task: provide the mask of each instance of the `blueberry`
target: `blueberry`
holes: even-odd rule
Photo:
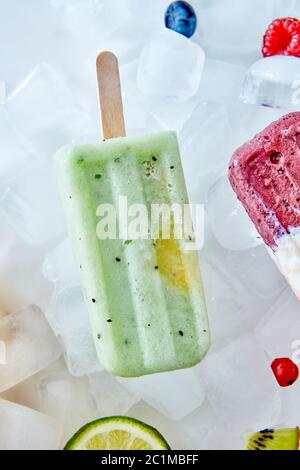
[[[166,27],[179,33],[189,38],[193,35],[196,29],[197,25],[197,18],[196,14],[194,10],[190,4],[184,1],[176,1],[171,3],[166,12],[165,17],[165,23]]]

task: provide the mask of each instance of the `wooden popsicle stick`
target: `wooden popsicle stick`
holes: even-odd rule
[[[119,69],[117,57],[111,52],[105,51],[98,54],[96,62],[98,89],[100,110],[101,116],[101,122],[104,139],[109,139],[117,137],[122,137],[126,136],[125,122],[124,118]]]

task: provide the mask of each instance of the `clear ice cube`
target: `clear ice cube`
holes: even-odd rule
[[[43,266],[43,273],[46,279],[56,284],[58,290],[65,288],[70,288],[80,286],[80,280],[79,269],[77,265],[72,247],[69,238],[67,238],[53,249],[46,254]]]
[[[282,410],[281,417],[281,421],[284,427],[295,427],[299,426],[300,418],[300,380],[292,386],[286,388],[282,388],[280,392],[281,396]],[[300,366],[300,364],[297,365]]]
[[[141,53],[137,76],[137,83],[141,92],[146,95],[167,98],[175,98],[181,101],[187,100],[197,93],[200,83],[205,59],[205,55],[202,48],[185,37],[175,32],[168,29],[164,29],[155,32]]]
[[[161,0],[158,2],[153,2],[149,3],[148,0],[126,0],[134,16],[140,16],[145,17],[152,19],[156,19],[161,25],[164,25],[164,14],[168,7],[171,2],[170,0]]]
[[[33,162],[36,162],[38,158],[28,142],[16,131],[13,125],[10,121],[8,114],[4,106],[0,106],[0,151],[1,157],[0,180],[7,180],[14,178],[28,166],[32,166]]]
[[[63,12],[64,17],[63,22],[67,29],[76,37],[82,41],[91,45],[94,45],[95,49],[101,47],[101,42],[121,27],[129,16],[129,10],[126,1],[112,0],[76,0],[78,1],[60,2],[56,2],[56,7],[61,7]]]
[[[206,450],[212,436],[214,436],[219,425],[218,417],[207,400],[202,405],[202,406],[181,420],[179,425],[180,433],[185,442],[184,448],[187,449],[194,450],[192,449]],[[219,446],[221,443],[221,438],[218,444]]]
[[[22,308],[26,305],[36,304],[43,309],[48,305],[51,295],[52,285],[42,276],[42,264],[44,256],[43,250],[39,247],[31,247],[20,241],[11,227],[7,224],[1,225],[0,248],[0,315],[14,312]],[[6,222],[4,217],[2,220]]]
[[[117,415],[123,415],[141,399],[137,395],[120,384],[115,377],[106,372],[100,372],[88,375],[90,392],[96,403],[99,417],[103,417]]]
[[[213,340],[212,347],[219,347],[219,340],[227,341],[231,338],[253,330],[274,302],[286,285],[282,277],[276,271],[276,267],[266,263],[264,257],[269,257],[268,253],[264,252],[265,248],[262,245],[257,253],[258,247],[254,249],[241,251],[225,250],[208,231],[201,261],[204,282]],[[262,285],[258,287],[255,277],[260,278],[256,271],[261,271],[262,277],[266,274],[268,278],[261,281]],[[251,257],[254,253],[257,255],[256,262],[252,264]],[[258,255],[262,249],[263,255]],[[272,287],[277,286],[272,293]]]
[[[21,134],[31,141],[35,149],[39,154],[52,155],[54,151],[61,146],[70,142],[75,137],[82,133],[89,128],[90,120],[79,104],[76,100],[76,93],[72,91],[72,86],[59,71],[55,69],[47,63],[42,63],[37,66],[31,72],[8,97],[6,107],[10,119]]]
[[[285,114],[286,114],[286,110],[276,108],[272,108],[256,105],[251,105],[243,103],[240,101],[227,107],[228,111],[229,119],[231,125],[234,130],[234,135],[235,139],[234,150],[241,146],[250,140],[273,122],[277,120]]]
[[[160,430],[161,433],[165,438],[170,446],[173,450],[186,448],[185,446],[186,444],[183,433],[178,429],[178,424],[163,415],[143,401],[141,401],[131,408],[126,414],[131,417],[139,420],[144,422],[153,427]],[[180,424],[183,422],[181,420]]]
[[[266,351],[271,361],[277,358],[287,357],[292,358],[298,343],[298,347],[300,350],[300,306],[299,302],[290,289],[286,289],[262,319],[256,328],[255,335],[262,348]]]
[[[196,376],[193,370],[192,369],[151,375],[138,378],[128,379],[118,378],[118,381],[131,392],[145,401],[160,412],[171,419],[178,420],[186,416],[200,406],[204,402],[205,396],[201,381]]]
[[[15,313],[7,315],[0,319],[0,341],[4,344],[5,356],[5,363],[0,366],[0,393],[35,374],[56,360],[61,354],[61,349],[44,316],[43,312],[37,306],[32,306]]]
[[[158,100],[153,101],[149,107],[149,115],[148,122],[151,127],[158,131],[165,131],[170,130],[178,132],[181,132],[185,124],[190,121],[191,116],[199,101],[195,97],[183,102],[179,102],[175,99],[169,98],[157,101]]]
[[[246,75],[241,91],[241,97],[242,101],[249,104],[253,104],[277,108],[293,108],[298,109],[300,102],[300,58],[296,57],[281,55],[263,58],[254,63],[249,69]]]
[[[8,222],[25,242],[31,245],[41,245],[59,238],[66,234],[65,219],[54,176],[52,166],[47,163],[32,170],[28,170],[9,182],[6,186],[6,191],[0,202],[0,207]]]
[[[235,251],[228,252],[227,259],[227,266],[240,280],[245,287],[247,289],[251,292],[253,296],[269,299],[274,299],[280,292],[286,288],[286,282],[271,258],[265,246],[261,245],[242,253]]]
[[[240,92],[245,76],[247,70],[245,67],[235,64],[211,59],[207,59],[204,66],[202,78],[199,91],[199,96],[202,101],[229,104],[239,99]]]
[[[98,410],[89,389],[89,382],[87,377],[78,378],[71,376],[67,369],[63,357],[50,366],[1,395],[5,399],[40,412],[57,419],[61,423],[63,432],[62,436],[61,445],[64,446],[74,433],[85,424],[98,418]]]
[[[207,206],[207,210],[209,215],[209,223],[214,234],[219,243],[225,248],[231,250],[247,250],[252,248],[261,244],[262,240],[257,231],[254,225],[250,219],[241,203],[240,203],[231,187],[226,175],[217,181],[213,187],[209,190]]]
[[[208,190],[213,183],[227,170],[228,162],[233,151],[233,135],[226,109],[223,105],[214,103],[200,103],[194,110],[190,118],[186,123],[179,135],[183,166],[189,194],[190,198],[193,203],[204,203]]]
[[[63,447],[69,439],[83,426],[87,423],[99,418],[98,412],[96,404],[89,391],[89,383],[87,377],[77,378],[70,375],[66,369],[46,370],[39,374],[36,379],[36,389],[38,394],[40,411],[59,420],[62,424],[63,430],[63,434],[61,443]]]
[[[219,271],[215,265],[203,257],[201,265],[202,266],[203,280],[205,288],[205,295],[210,324],[212,343],[212,347],[217,346],[220,341],[237,336],[238,334],[245,333],[245,323],[242,318],[243,310],[243,304],[238,297],[228,281],[228,276],[226,277]]]
[[[201,42],[209,57],[216,59],[243,64],[246,64],[256,59],[260,53],[262,46],[262,39],[265,32],[270,23],[276,18],[276,12],[274,0],[253,0],[249,1],[231,0],[225,2],[221,1],[210,2],[206,8],[203,8],[201,16]]]
[[[58,450],[61,437],[61,426],[56,420],[48,416],[25,407],[0,399],[0,446],[1,450]]]
[[[81,376],[89,374],[102,369],[99,363],[96,352],[87,310],[80,286],[74,288],[64,289],[61,291],[55,291],[51,302],[49,306],[46,310],[45,314],[52,328],[63,347],[66,363],[71,374],[75,376]]]
[[[280,399],[278,387],[273,375],[270,365],[262,348],[252,335],[243,335],[223,348],[209,354],[206,359],[198,368],[199,376],[204,380],[207,397],[219,418],[223,419],[225,425],[229,423],[232,430],[242,433],[251,430],[263,429],[274,426],[280,422]]]

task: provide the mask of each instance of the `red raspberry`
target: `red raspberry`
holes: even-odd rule
[[[300,57],[300,21],[295,18],[281,18],[273,21],[267,30],[264,36],[263,47],[262,52],[265,57],[276,55],[287,55]]]
[[[297,380],[299,376],[299,370],[297,366],[291,359],[287,358],[281,358],[273,361],[272,366],[271,364],[272,369],[277,381],[281,387],[288,387],[294,384]]]

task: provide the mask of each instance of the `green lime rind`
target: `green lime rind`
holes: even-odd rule
[[[297,426],[296,428],[282,429],[268,429],[253,434],[249,434],[245,435],[246,450],[299,450],[299,442],[300,436],[299,429]]]
[[[163,436],[153,427],[143,422],[133,418],[122,416],[113,416],[111,417],[101,418],[86,424],[75,433],[72,438],[68,441],[63,450],[76,450],[80,449],[83,442],[88,435],[93,431],[96,436],[98,429],[100,433],[101,432],[105,424],[122,423],[128,425],[128,432],[135,430],[133,429],[138,429],[142,430],[145,434],[152,438],[157,444],[157,448],[153,450],[171,450],[171,448]]]

